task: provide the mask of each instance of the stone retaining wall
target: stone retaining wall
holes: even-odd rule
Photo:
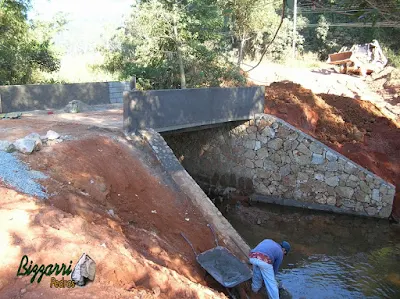
[[[395,191],[395,187],[311,137],[298,130],[281,119],[265,114],[259,114],[253,119],[246,122],[225,124],[220,127],[193,132],[187,132],[178,134],[164,135],[165,139],[183,165],[194,178],[204,187],[221,188],[232,187],[248,194],[255,194],[262,195],[267,200],[284,204],[293,205],[299,203],[304,207],[385,218],[389,216],[391,212]]]

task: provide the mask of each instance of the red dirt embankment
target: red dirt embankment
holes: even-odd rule
[[[278,82],[266,87],[265,100],[265,113],[271,114],[283,119],[306,133],[312,136],[374,173],[395,185],[397,192],[393,211],[396,218],[400,218],[400,125],[386,118],[375,105],[370,102],[328,94],[315,94],[310,90],[304,88],[300,85],[290,82]]]
[[[62,297],[89,298],[223,298],[226,296],[207,287],[216,283],[204,279],[204,272],[196,262],[192,250],[179,234],[183,230],[198,251],[202,251],[214,247],[213,239],[201,214],[182,193],[177,192],[165,181],[156,159],[148,154],[146,163],[141,162],[127,146],[92,131],[92,135],[83,140],[67,141],[43,149],[28,156],[19,156],[33,168],[47,174],[50,178],[42,181],[51,197],[47,200],[41,201],[19,193],[0,184],[0,292],[0,298],[58,298]],[[37,264],[75,263],[84,252],[93,258],[97,265],[95,281],[84,288],[64,289],[50,288],[50,277],[43,277],[41,283],[29,283],[30,277],[16,277],[22,255],[26,255]]]

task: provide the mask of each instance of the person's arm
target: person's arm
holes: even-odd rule
[[[280,258],[276,258],[273,265],[274,273],[276,276],[278,272],[278,271],[283,259],[283,255],[281,256],[278,257]]]

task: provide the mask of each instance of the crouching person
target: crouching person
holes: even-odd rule
[[[287,255],[290,250],[290,244],[284,240],[280,245],[274,241],[269,239],[265,239],[252,250],[249,255],[249,260],[253,267],[252,291],[256,293],[261,289],[264,280],[269,299],[279,299],[279,291],[278,284],[275,277],[283,260],[284,255]]]

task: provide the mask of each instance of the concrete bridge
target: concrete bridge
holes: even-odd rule
[[[394,186],[315,139],[276,117],[264,114],[264,87],[251,87],[249,88],[219,88],[175,90],[133,91],[124,93],[124,130],[128,133],[140,134],[149,142],[158,158],[172,175],[185,169],[204,190],[223,193],[227,190],[234,190],[250,196],[254,200],[333,212],[385,218],[391,214],[395,190]]]
[[[133,91],[124,93],[124,130],[130,132],[136,131],[141,129],[152,128],[158,132],[165,132],[186,129],[194,129],[212,125],[235,121],[250,120],[256,113],[263,113],[264,105],[264,99],[265,89],[261,86],[256,87],[242,88],[211,88],[171,90]]]

